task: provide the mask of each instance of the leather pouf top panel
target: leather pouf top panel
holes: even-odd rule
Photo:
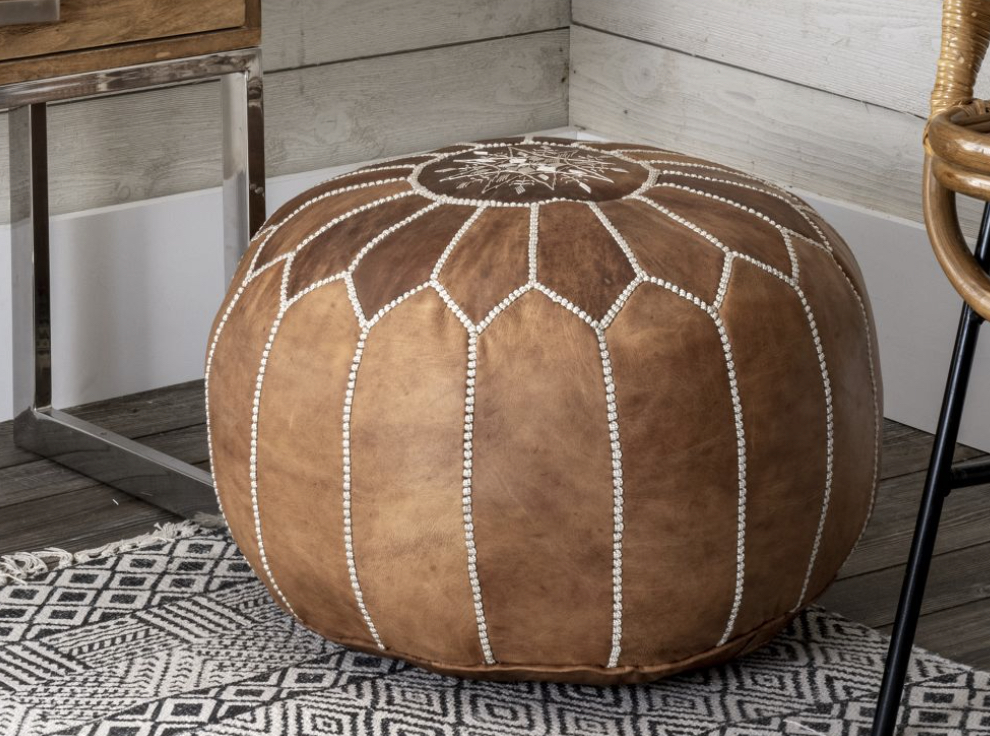
[[[875,334],[861,274],[846,245],[806,203],[766,182],[718,165],[659,149],[543,138],[519,138],[460,145],[377,164],[323,183],[280,208],[257,235],[216,322],[207,363],[208,416],[214,473],[223,510],[240,548],[283,608],[329,639],[447,673],[476,677],[608,683],[641,681],[734,657],[764,643],[829,584],[865,527],[876,483],[881,402]]]

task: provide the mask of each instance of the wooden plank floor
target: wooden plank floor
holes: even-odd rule
[[[176,516],[19,449],[13,445],[11,422],[0,423],[0,554],[55,546],[74,551],[147,532],[157,523],[176,520]],[[885,425],[883,464],[875,514],[862,541],[820,603],[833,610],[886,632],[890,630],[931,445],[931,435],[888,421]],[[957,660],[990,670],[990,486],[958,491],[948,498],[918,636],[918,644]],[[190,383],[97,403],[71,410],[79,416],[205,468],[207,463],[201,382]],[[956,459],[978,457],[983,453],[959,446]]]

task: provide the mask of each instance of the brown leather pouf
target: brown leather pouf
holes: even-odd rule
[[[520,138],[461,145],[381,163],[328,181],[284,205],[257,235],[218,317],[207,363],[208,414],[214,472],[221,505],[238,545],[279,604],[312,630],[349,646],[467,677],[613,683],[644,681],[737,656],[766,642],[829,584],[864,528],[876,484],[881,387],[872,319],[861,274],[847,246],[804,201],[761,180],[712,163],[641,145]]]

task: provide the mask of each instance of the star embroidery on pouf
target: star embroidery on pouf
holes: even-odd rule
[[[605,172],[626,173],[626,169],[618,167],[612,161],[582,150],[548,146],[522,148],[509,145],[504,147],[476,150],[471,158],[456,158],[451,162],[460,166],[438,169],[437,173],[448,173],[441,181],[464,180],[456,186],[461,189],[473,184],[481,184],[483,194],[505,186],[513,188],[517,194],[523,194],[528,188],[542,186],[554,191],[558,184],[575,184],[584,191],[590,193],[589,181],[614,182]]]

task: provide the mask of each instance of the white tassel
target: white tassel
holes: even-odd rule
[[[0,586],[23,581],[30,577],[96,559],[108,557],[155,544],[189,537],[203,531],[224,528],[225,522],[221,516],[199,513],[191,520],[158,524],[153,532],[75,553],[56,548],[50,548],[31,553],[21,552],[0,556]]]

